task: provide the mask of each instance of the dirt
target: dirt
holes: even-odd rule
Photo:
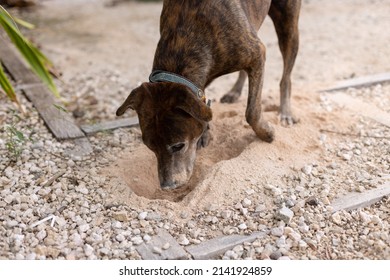
[[[216,80],[206,91],[207,97],[214,100],[212,107],[214,117],[211,123],[213,139],[209,147],[199,152],[193,177],[187,186],[173,191],[163,191],[159,188],[155,156],[139,141],[139,134],[134,146],[122,150],[101,174],[110,176],[112,180],[108,187],[113,200],[142,208],[158,203],[161,211],[190,211],[203,208],[210,204],[231,205],[241,193],[257,185],[259,195],[264,194],[264,204],[269,199],[262,188],[268,184],[277,185],[282,183],[282,178],[305,165],[326,160],[323,156],[324,148],[320,145],[321,128],[342,130],[349,127],[357,117],[347,109],[329,111],[321,106],[319,91],[342,79],[390,71],[390,33],[385,31],[382,27],[390,24],[390,6],[388,1],[330,1],[303,1],[300,24],[300,49],[292,77],[293,83],[292,107],[301,122],[288,129],[278,123],[277,107],[279,102],[278,85],[282,69],[282,63],[272,22],[267,18],[259,34],[267,47],[266,73],[263,94],[266,109],[265,118],[272,123],[276,131],[276,139],[271,145],[256,138],[250,127],[246,124],[244,115],[247,95],[247,84],[238,103],[229,105],[218,103],[219,98],[230,89],[238,74],[227,75]],[[123,2],[113,7],[106,7],[103,1],[57,1],[46,1],[32,13],[21,14],[38,26],[31,34],[62,72],[65,84],[81,73],[92,76],[101,75],[102,71],[112,71],[128,81],[129,89],[148,79],[158,37],[161,2],[143,3],[132,1]],[[129,92],[115,92],[107,92],[107,96],[95,96],[99,102],[106,102],[112,111],[112,119],[116,118],[114,112]],[[118,193],[118,182],[125,182],[125,187]]]

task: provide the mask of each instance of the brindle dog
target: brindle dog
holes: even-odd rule
[[[146,82],[132,91],[117,111],[118,116],[122,115],[129,107],[138,113],[143,142],[156,154],[161,188],[175,188],[186,183],[192,174],[197,148],[207,145],[209,140],[208,122],[212,119],[211,109],[204,101],[203,91],[216,77],[236,71],[240,71],[238,80],[230,91],[222,97],[221,102],[234,103],[240,95],[247,75],[249,80],[249,91],[246,112],[246,119],[258,137],[267,142],[272,142],[274,138],[274,128],[262,118],[261,96],[265,58],[265,47],[257,35],[257,33],[267,14],[272,18],[276,30],[284,64],[283,74],[280,85],[280,116],[282,124],[291,125],[297,121],[291,112],[290,98],[291,92],[291,73],[298,50],[299,39],[298,22],[301,0],[295,0],[164,0],[160,23],[160,39],[156,49],[150,82]]]

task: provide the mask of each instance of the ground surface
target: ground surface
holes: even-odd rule
[[[201,243],[219,235],[244,234],[259,231],[267,233],[264,238],[238,246],[222,254],[219,258],[362,259],[390,259],[389,218],[389,199],[385,198],[373,206],[358,210],[333,212],[330,204],[338,197],[352,191],[364,192],[388,182],[390,171],[390,129],[347,106],[341,106],[332,99],[332,93],[317,92],[339,80],[390,71],[390,34],[383,29],[390,24],[390,3],[386,1],[303,1],[300,25],[301,46],[293,76],[293,110],[301,121],[292,128],[282,127],[277,121],[278,87],[282,66],[272,22],[267,19],[259,34],[268,49],[264,90],[265,116],[275,127],[277,139],[271,144],[260,142],[245,122],[246,86],[238,104],[219,104],[219,99],[234,83],[237,74],[227,75],[215,81],[206,91],[207,97],[216,100],[212,105],[214,116],[212,123],[213,141],[198,156],[194,175],[188,186],[172,191],[161,191],[158,186],[155,157],[142,143],[139,128],[121,129],[90,136],[95,152],[84,158],[69,158],[64,151],[72,144],[55,140],[26,100],[22,102],[30,111],[28,118],[19,120],[17,113],[12,113],[12,105],[3,98],[0,106],[0,119],[4,124],[1,131],[0,194],[0,257],[5,258],[64,258],[68,259],[141,258],[135,248],[139,243],[148,241],[158,228],[164,228],[183,246]],[[115,111],[131,90],[148,77],[158,37],[160,3],[123,2],[108,8],[103,1],[58,1],[44,1],[38,9],[19,14],[37,25],[36,29],[28,33],[51,58],[63,75],[59,86],[67,108],[76,118],[78,123],[94,123],[115,118]],[[390,114],[390,85],[378,85],[370,88],[348,90],[343,93],[365,102],[377,110]],[[7,146],[8,141],[6,125],[12,125],[32,138],[21,146],[21,155],[15,160]],[[294,217],[287,225],[274,214],[284,206],[293,209]],[[56,215],[57,222],[53,228],[47,222],[32,228],[32,224],[52,214]],[[50,186],[44,186],[46,181],[62,170],[63,175]]]

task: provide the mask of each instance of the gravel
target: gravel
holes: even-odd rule
[[[140,133],[137,128],[116,130],[111,132],[103,132],[90,137],[95,153],[81,158],[70,158],[65,151],[74,145],[69,142],[60,142],[53,138],[29,102],[22,99],[23,106],[27,108],[28,116],[20,119],[10,103],[1,96],[0,109],[0,119],[7,125],[12,125],[27,136],[25,142],[16,144],[14,151],[6,147],[10,140],[5,125],[0,129],[0,259],[141,259],[136,249],[137,245],[150,242],[160,227],[168,230],[181,246],[197,244],[220,235],[247,234],[257,231],[266,232],[266,237],[237,246],[221,254],[220,259],[269,259],[278,260],[301,259],[390,259],[389,216],[390,200],[387,196],[372,206],[351,211],[333,212],[330,203],[335,197],[351,191],[363,192],[385,182],[385,176],[390,174],[390,129],[373,121],[361,117],[347,132],[354,135],[366,135],[374,137],[347,137],[343,135],[323,134],[318,141],[323,148],[325,161],[308,163],[294,168],[277,182],[258,182],[234,199],[230,205],[221,206],[210,204],[204,209],[195,209],[191,212],[181,212],[178,217],[158,211],[165,202],[159,202],[159,207],[149,204],[142,208],[129,205],[113,205],[109,203],[110,194],[105,187],[108,179],[98,174],[111,160],[110,155],[118,153],[121,149],[141,144]],[[121,98],[105,102],[95,100],[93,96],[103,94],[108,86],[124,94],[129,91],[116,73],[104,72],[93,77],[79,75],[75,77],[73,85],[62,91],[74,110],[83,108],[83,114],[73,112],[80,122],[112,118],[112,112]],[[360,90],[348,90],[347,93],[366,100],[389,112],[390,86],[377,86]],[[320,104],[327,110],[338,110],[323,93]],[[272,205],[265,205],[258,190],[273,197]],[[167,243],[160,247],[153,247],[154,252],[160,254],[172,246]],[[49,186],[45,186],[46,182],[60,171],[64,173]],[[53,227],[51,218],[33,227],[33,225],[51,215],[56,217]],[[79,92],[74,101],[69,98],[69,92]],[[166,202],[167,210],[171,202]]]

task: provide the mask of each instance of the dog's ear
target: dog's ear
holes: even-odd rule
[[[132,91],[121,106],[117,109],[116,114],[118,116],[120,116],[124,114],[129,108],[137,111],[142,103],[144,99],[147,92],[149,92],[148,87],[148,83],[143,83],[143,84],[133,90]]]
[[[176,108],[180,109],[184,111],[196,119],[202,121],[207,122],[211,121],[212,117],[212,112],[209,106],[208,106],[202,101],[196,97],[193,93],[186,91],[186,94],[181,94],[183,95],[178,96],[178,102]]]

